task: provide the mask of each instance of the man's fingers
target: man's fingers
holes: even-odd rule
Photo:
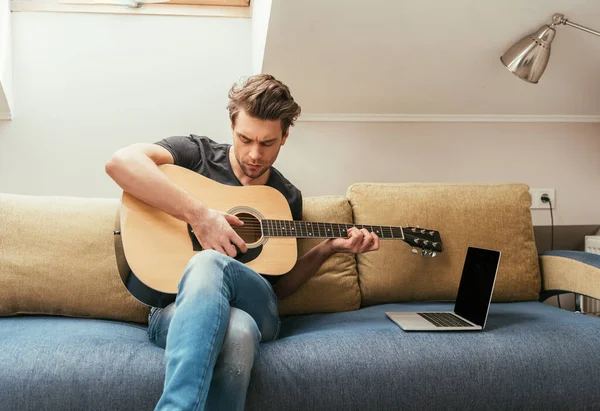
[[[241,253],[246,253],[248,249],[246,243],[241,239],[238,234],[234,232],[232,238],[230,238],[230,242],[234,244],[239,248]],[[233,248],[235,249],[235,245]]]
[[[224,247],[225,250],[228,256],[233,257],[235,257],[237,254],[237,250],[234,244],[230,243]]]
[[[364,252],[365,251],[369,249],[373,241],[373,237],[371,235],[367,230],[363,228],[360,233],[364,236],[363,237],[359,246],[360,246],[360,251]]]
[[[349,238],[351,241],[353,245],[354,245],[362,241],[362,234],[360,230],[359,230],[355,227],[351,227],[349,230]]]
[[[373,241],[370,248],[369,247],[369,251],[374,251],[379,249],[379,237],[374,233],[372,233]]]
[[[243,221],[238,218],[238,217],[231,214],[224,213],[224,216],[227,221],[230,225],[238,226],[242,226],[244,225]]]

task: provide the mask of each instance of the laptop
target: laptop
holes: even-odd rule
[[[501,254],[499,251],[468,246],[458,291],[453,312],[386,312],[386,316],[406,331],[459,331],[484,330],[491,301]]]

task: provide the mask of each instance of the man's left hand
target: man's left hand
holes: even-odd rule
[[[351,227],[348,231],[349,238],[341,238],[329,239],[328,241],[331,248],[332,252],[355,253],[355,254],[368,252],[378,250],[379,248],[379,237],[373,232],[371,233],[364,228],[360,230],[355,227]]]

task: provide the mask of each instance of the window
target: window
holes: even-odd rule
[[[251,17],[250,0],[11,0],[11,11],[16,12],[60,12],[128,14],[147,14],[170,15],[229,17]]]

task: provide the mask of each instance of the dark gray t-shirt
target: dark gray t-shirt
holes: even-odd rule
[[[186,136],[174,136],[163,139],[155,143],[171,152],[174,159],[174,164],[191,170],[222,184],[237,186],[243,186],[233,171],[229,159],[230,144],[218,143],[205,136],[192,135]],[[294,220],[302,220],[302,193],[276,169],[271,167],[269,178],[266,185],[274,188],[281,192],[287,200]],[[278,276],[268,276],[264,276],[273,286],[279,278]]]

